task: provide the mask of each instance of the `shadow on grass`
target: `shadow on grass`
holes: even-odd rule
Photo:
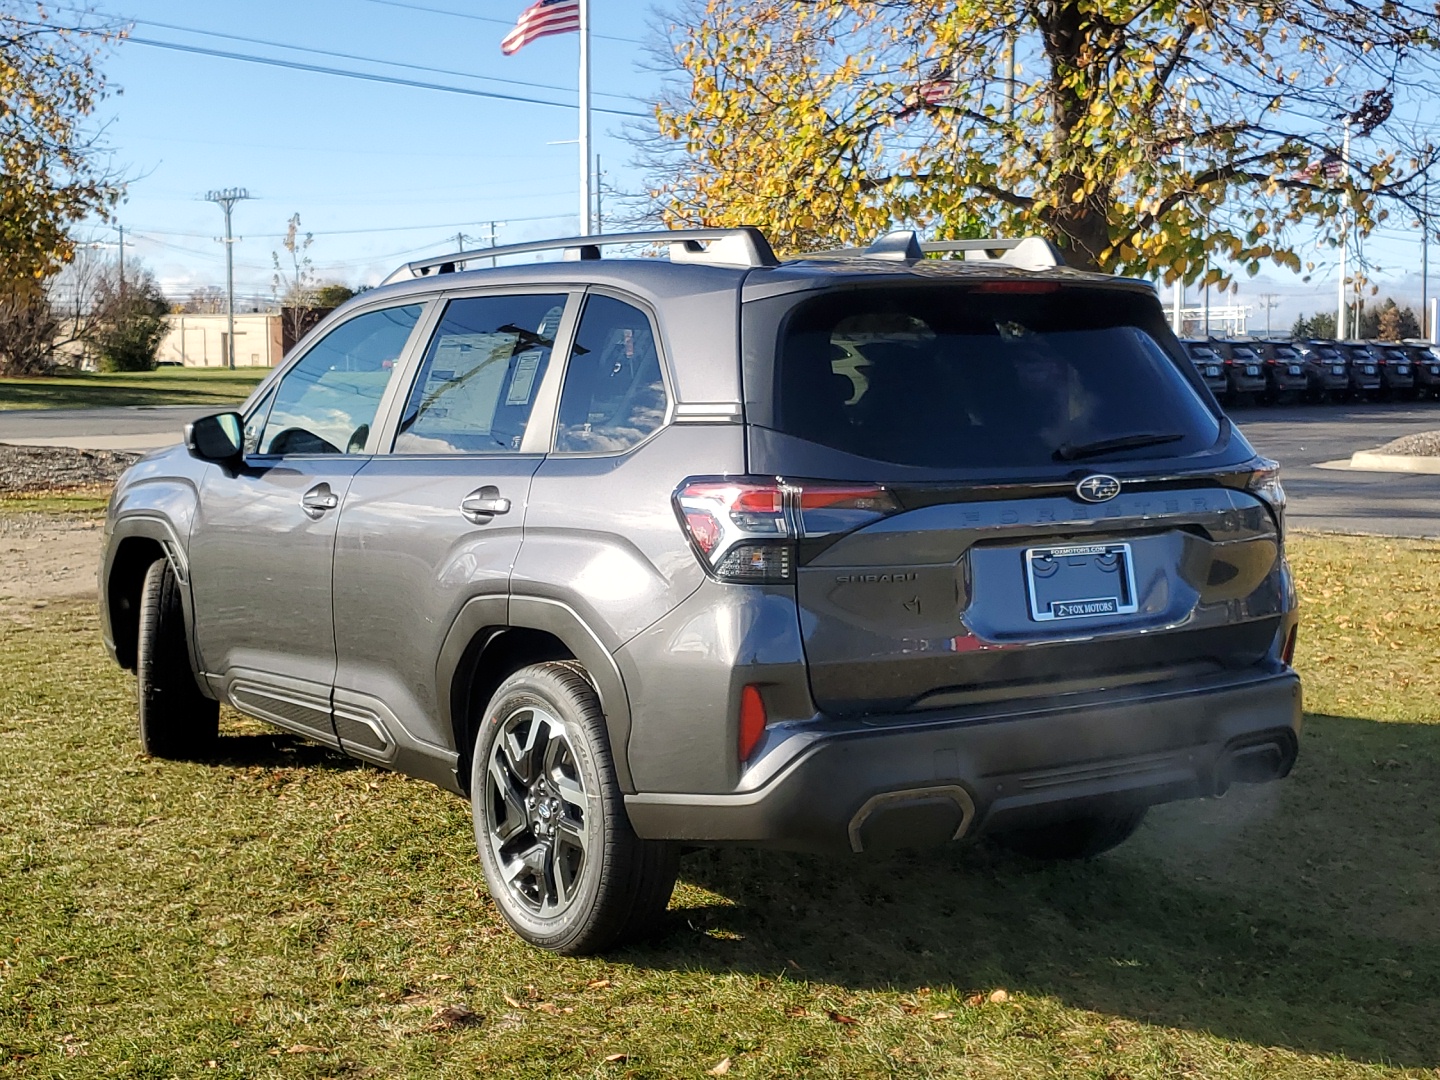
[[[1440,927],[1434,917],[1440,872],[1440,727],[1318,716],[1309,718],[1300,764],[1290,779],[1278,785],[1236,789],[1226,798],[1157,808],[1139,835],[1122,849],[1087,863],[1043,865],[1004,855],[988,845],[845,860],[737,850],[702,851],[682,863],[682,878],[730,901],[678,910],[671,936],[631,955],[642,966],[748,972],[860,988],[988,990],[998,987],[1051,997],[1069,1006],[1266,1045],[1414,1067],[1440,1065]]]
[[[286,733],[268,731],[263,733],[221,734],[212,753],[205,757],[201,763],[217,767],[320,768],[335,771],[346,771],[368,767],[365,763],[328,748]]]

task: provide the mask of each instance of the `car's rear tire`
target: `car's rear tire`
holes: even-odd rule
[[[1029,858],[1048,861],[1085,859],[1096,856],[1114,848],[1134,834],[1144,819],[1147,809],[1143,807],[1127,812],[1081,816],[1046,825],[996,834],[993,839],[1003,847]]]
[[[615,775],[602,712],[593,688],[574,662],[560,661],[529,666],[514,673],[498,688],[487,707],[476,739],[471,772],[471,796],[477,844],[490,894],[510,926],[530,944],[565,955],[591,954],[642,936],[656,928],[672,892],[678,869],[678,848],[672,844],[638,839],[631,827]]]
[[[150,565],[143,581],[140,599],[136,662],[139,734],[144,753],[161,758],[194,759],[213,752],[218,735],[218,703],[201,693],[190,664],[187,635],[178,582],[168,560],[160,559]]]

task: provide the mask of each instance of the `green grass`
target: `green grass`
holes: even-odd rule
[[[829,859],[733,850],[689,856],[661,939],[602,959],[558,959],[526,948],[505,929],[481,882],[465,802],[423,784],[354,763],[231,716],[225,720],[225,761],[205,766],[145,759],[135,749],[131,681],[103,658],[89,607],[57,605],[0,616],[0,1064],[0,1077],[700,1077],[728,1057],[730,1077],[1325,1077],[1432,1076],[1440,1061],[1440,740],[1436,688],[1440,683],[1440,545],[1305,537],[1292,546],[1305,606],[1300,658],[1310,709],[1299,766],[1287,782],[1157,809],[1132,843],[1090,864],[1040,867],[980,847],[879,858]],[[454,1024],[437,1011],[462,1004],[475,1016]]]
[[[77,488],[64,488],[45,491],[16,493],[12,492],[0,492],[0,515],[41,513],[66,517],[89,517],[102,516],[106,510],[112,485],[89,485]]]
[[[143,405],[215,405],[240,404],[271,369],[259,368],[230,370],[213,369],[163,368],[152,372],[102,374],[79,372],[43,377],[0,377],[0,410],[105,407]]]

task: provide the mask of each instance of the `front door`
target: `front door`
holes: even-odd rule
[[[205,474],[188,551],[198,654],[207,674],[218,680],[225,697],[243,711],[334,744],[330,697],[335,669],[335,645],[331,607],[333,556],[339,507],[370,449],[370,427],[423,307],[420,303],[363,312],[341,323],[306,351],[246,418],[247,458],[239,470],[213,466]]]
[[[431,767],[439,781],[454,763],[454,738],[443,722],[435,670],[445,639],[461,608],[471,601],[495,604],[496,625],[503,625],[512,569],[519,551],[532,477],[543,458],[549,426],[530,422],[571,295],[506,292],[452,299],[448,303],[401,410],[392,449],[374,456],[354,479],[342,508],[335,558],[336,727],[346,751],[386,763],[405,752],[407,770],[423,774]]]

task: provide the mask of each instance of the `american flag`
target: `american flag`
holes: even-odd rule
[[[503,54],[510,55],[532,41],[545,36],[580,31],[579,0],[538,0],[521,14],[514,29],[502,39],[501,47]]]

